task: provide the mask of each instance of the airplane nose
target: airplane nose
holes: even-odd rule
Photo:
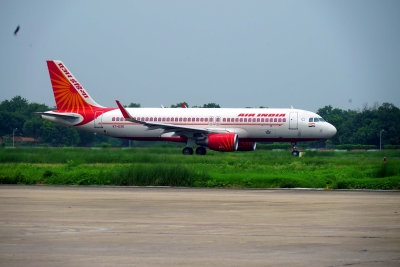
[[[329,128],[328,132],[331,138],[332,137],[337,133],[337,131],[336,127],[335,127],[331,124],[329,124],[330,127]]]

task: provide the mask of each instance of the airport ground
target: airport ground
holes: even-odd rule
[[[400,266],[400,191],[271,190],[200,189],[184,188],[90,187],[14,186],[0,186],[0,266]]]

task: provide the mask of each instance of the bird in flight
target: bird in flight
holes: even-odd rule
[[[16,36],[20,28],[20,26],[18,25],[14,32],[15,37]]]

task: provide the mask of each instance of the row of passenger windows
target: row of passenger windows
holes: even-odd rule
[[[286,118],[223,118],[222,122],[286,122]]]
[[[151,122],[155,121],[162,122],[204,122],[208,123],[209,122],[213,123],[213,117],[207,118],[189,118],[183,117],[185,118],[161,117],[134,117],[132,118],[141,121],[147,121]],[[222,122],[232,122],[230,123],[237,122],[286,122],[286,118],[224,118],[223,117]],[[124,121],[126,120],[122,117],[112,117],[112,121]],[[216,123],[220,123],[221,121],[220,117],[216,117],[215,120]]]

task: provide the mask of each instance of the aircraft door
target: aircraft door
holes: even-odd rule
[[[221,117],[219,116],[217,116],[215,120],[215,125],[218,126],[220,125],[221,121]]]
[[[95,113],[94,124],[94,128],[103,128],[102,123],[102,121],[103,111],[96,111]]]
[[[213,125],[214,121],[214,117],[212,116],[209,117],[208,125],[211,126]]]
[[[298,113],[296,112],[292,112],[291,114],[290,112],[289,125],[289,129],[293,130],[297,130],[298,128]]]

